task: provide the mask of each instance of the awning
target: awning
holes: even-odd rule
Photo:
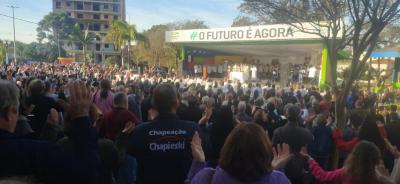
[[[370,57],[373,58],[381,58],[388,57],[395,58],[400,57],[400,51],[397,51],[394,50],[390,51],[373,51]]]

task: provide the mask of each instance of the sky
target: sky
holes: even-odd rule
[[[138,30],[141,31],[148,29],[153,25],[173,22],[177,21],[192,20],[196,19],[205,21],[208,26],[213,28],[230,26],[234,18],[240,14],[238,7],[241,4],[242,0],[126,0],[127,5],[126,10],[126,18],[129,23],[135,24]],[[15,17],[35,22],[39,22],[45,15],[52,11],[52,0],[0,0],[0,39],[12,40],[13,36],[12,19],[2,15],[12,15],[12,10],[8,6],[13,5],[20,8],[15,9]],[[16,40],[28,43],[36,40],[36,24],[24,22],[16,20]]]

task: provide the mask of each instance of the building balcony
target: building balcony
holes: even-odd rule
[[[120,15],[121,13],[122,12],[106,11],[98,11],[90,10],[80,9],[82,10],[73,8],[69,7],[71,8],[66,8],[65,11],[75,12],[82,13],[87,13],[102,14],[116,15]],[[61,9],[57,9],[62,11],[64,10]]]
[[[69,0],[72,2],[83,2],[88,3],[86,2],[96,3],[100,3],[115,4],[121,4],[121,2],[122,0],[117,1],[113,0]]]

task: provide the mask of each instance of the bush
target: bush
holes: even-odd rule
[[[110,56],[105,59],[105,63],[103,63],[107,66],[114,66],[115,64],[119,65],[121,64],[121,60],[119,56]]]

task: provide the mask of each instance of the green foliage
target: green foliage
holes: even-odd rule
[[[58,56],[58,49],[57,45],[49,43],[41,43],[33,42],[29,44],[25,44],[21,43],[22,50],[21,48],[20,53],[21,51],[20,58],[22,60],[36,61],[47,62],[52,62],[56,60]],[[65,54],[65,50],[61,49],[62,54]]]
[[[165,43],[165,32],[172,30],[198,29],[209,28],[203,21],[197,20],[193,20],[194,21],[172,22],[174,23],[155,25],[150,28],[150,29],[143,32],[144,37],[148,40],[145,42],[140,42],[133,48],[132,52],[135,59],[137,63],[146,62],[150,65],[159,65],[164,67],[173,68],[177,68],[176,64],[177,54],[180,47],[175,44],[169,44]]]
[[[104,65],[111,67],[109,66],[114,66],[115,64],[119,65],[121,61],[120,57],[118,56],[110,56],[108,57],[107,57],[104,64],[106,64]]]
[[[136,42],[138,44],[142,44],[146,49],[148,46],[148,40],[146,36],[137,32],[135,25],[131,25],[126,22],[127,21],[119,20],[115,20],[111,22],[110,28],[107,34],[104,38],[104,41],[113,43],[115,47],[119,49],[120,48],[127,46],[129,51],[133,51],[130,49],[132,42]],[[121,57],[122,55],[122,49],[121,51]],[[130,54],[132,53],[127,53]],[[130,58],[132,57],[127,57]]]
[[[145,38],[137,32],[135,25],[131,25],[126,22],[122,20],[113,20],[111,23],[110,28],[105,38],[103,39],[108,42],[112,42],[117,48],[121,48],[121,47],[126,45],[132,41],[139,40],[139,41],[144,40],[145,40]]]
[[[6,55],[6,50],[7,50],[6,46],[4,42],[0,40],[0,64],[5,63]]]
[[[76,23],[73,27],[72,32],[70,36],[70,39],[75,43],[79,43],[83,48],[83,62],[86,63],[86,60],[89,58],[90,61],[92,57],[88,57],[86,51],[87,50],[87,46],[95,40],[96,36],[94,33],[88,31],[88,29],[84,30],[81,29],[78,23]]]
[[[200,20],[185,20],[187,21],[176,22],[167,24],[170,30],[179,30],[196,29],[206,29],[210,27],[206,25],[204,21]]]
[[[380,48],[387,48],[400,47],[400,26],[396,25],[388,25],[388,26],[384,28],[382,32],[380,33],[377,46]]]
[[[41,42],[44,40],[47,40],[51,42],[56,43],[60,40],[68,39],[73,30],[74,22],[74,20],[64,13],[54,13],[52,12],[45,16],[39,23],[39,25],[37,29],[37,33],[38,41]]]

